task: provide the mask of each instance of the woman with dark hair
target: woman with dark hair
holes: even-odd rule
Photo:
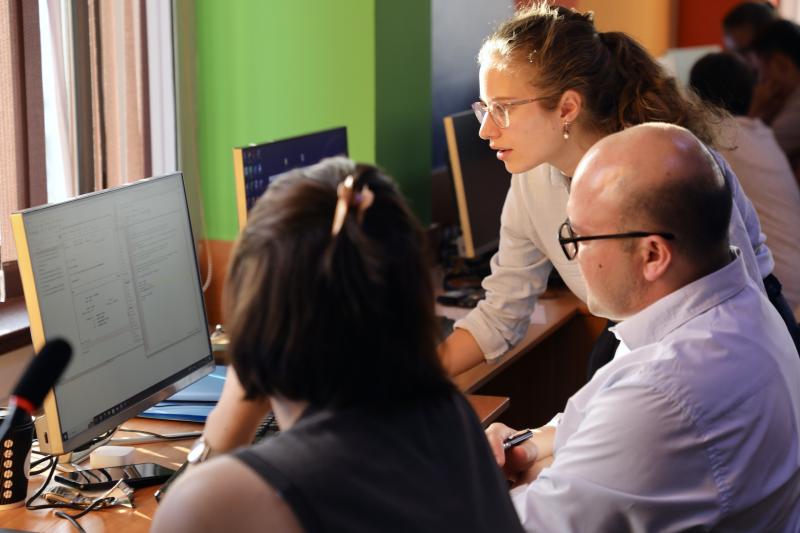
[[[424,259],[424,234],[393,183],[377,169],[341,158],[292,172],[274,183],[254,207],[234,250],[228,274],[225,297],[233,368],[223,401],[263,414],[269,399],[282,431],[278,436],[191,468],[173,487],[156,516],[152,531],[461,531],[521,531],[503,480],[472,408],[446,377],[435,351],[437,330],[428,265]],[[220,436],[219,411],[199,445],[202,457],[230,448]]]
[[[499,252],[491,259],[492,274],[483,281],[487,297],[463,320],[456,322],[454,332],[440,345],[440,355],[450,374],[457,374],[483,361],[499,357],[526,335],[535,301],[546,288],[549,273],[554,266],[569,289],[585,302],[585,285],[577,266],[566,258],[557,239],[565,219],[571,177],[582,156],[599,138],[643,122],[667,122],[685,127],[706,144],[714,146],[716,126],[725,113],[702,102],[694,93],[683,93],[675,82],[639,44],[622,32],[597,32],[591,14],[538,2],[518,12],[485,41],[479,53],[481,100],[472,106],[481,125],[478,135],[487,140],[513,176],[501,219]],[[731,243],[741,249],[751,277],[762,288],[764,277],[771,281],[774,264],[755,211],[723,157],[713,154],[732,191],[735,207],[730,226]],[[612,358],[618,341],[606,330],[591,355],[589,375]],[[777,284],[777,291],[768,294],[776,307],[789,311]]]

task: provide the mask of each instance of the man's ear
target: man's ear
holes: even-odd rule
[[[645,279],[649,282],[654,282],[661,278],[667,271],[672,262],[672,247],[670,243],[662,237],[656,235],[652,235],[642,239],[640,251],[642,259],[642,273]]]
[[[575,123],[582,110],[583,99],[581,94],[574,90],[571,89],[564,92],[561,97],[559,103],[559,117],[561,122]]]

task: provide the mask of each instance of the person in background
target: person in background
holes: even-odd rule
[[[686,129],[666,124],[644,124],[607,137],[591,147],[576,169],[560,239],[564,257],[578,264],[586,284],[589,310],[621,322],[613,330],[621,342],[613,361],[598,371],[587,385],[570,398],[562,416],[521,445],[506,452],[500,443],[515,431],[498,423],[486,429],[498,462],[517,484],[511,495],[526,531],[752,531],[795,532],[800,530],[800,361],[782,319],[749,275],[739,249],[729,246],[728,229],[732,209],[730,189],[712,154]]]
[[[755,71],[757,64],[752,52],[751,44],[757,33],[766,26],[779,18],[774,6],[768,1],[747,1],[737,5],[726,14],[722,21],[723,37],[723,45],[725,50],[738,55]]]
[[[758,59],[759,69],[759,83],[755,90],[749,115],[760,118],[772,128],[776,139],[786,155],[800,184],[800,26],[788,20],[779,20],[766,27],[757,35],[752,44],[752,48]]]
[[[555,268],[570,290],[585,302],[586,290],[582,274],[574,262],[566,261],[556,238],[565,214],[572,176],[579,160],[597,140],[627,127],[649,121],[674,123],[686,127],[705,143],[713,145],[721,111],[702,102],[695,94],[683,94],[676,83],[638,43],[622,32],[597,32],[590,14],[538,2],[516,14],[501,25],[484,43],[479,54],[481,100],[473,105],[481,125],[479,135],[489,143],[512,176],[510,189],[502,212],[499,249],[490,262],[492,273],[483,282],[487,297],[463,319],[455,323],[455,330],[440,346],[439,353],[451,375],[459,373],[483,361],[498,358],[525,336],[537,297],[545,291],[550,270]],[[722,156],[714,155],[731,188],[735,207],[730,224],[731,241],[741,249],[750,276],[763,289],[763,279],[773,273],[774,263],[754,210]],[[589,376],[611,359],[618,342],[606,329],[590,354]],[[784,298],[779,295],[772,301],[792,315]]]
[[[726,53],[711,53],[702,58],[691,68],[690,85],[702,98],[726,109],[732,116],[725,120],[720,143],[722,153],[739,179],[745,192],[754,205],[775,261],[775,273],[781,281],[783,293],[795,314],[795,320],[800,319],[800,243],[793,228],[800,228],[800,189],[787,160],[770,129],[760,119],[747,117],[756,79],[754,74],[739,57]],[[768,293],[774,289],[774,275],[764,281]]]
[[[234,250],[226,284],[226,301],[233,377],[244,396],[235,400],[265,409],[270,399],[282,433],[257,445],[215,457],[189,469],[168,493],[154,518],[152,532],[239,531],[344,531],[351,532],[398,531],[521,531],[520,525],[510,501],[506,483],[496,465],[476,415],[445,374],[436,355],[437,326],[423,232],[393,182],[376,168],[340,158],[295,171],[273,183],[251,212]],[[214,442],[199,442],[203,459],[215,454]]]

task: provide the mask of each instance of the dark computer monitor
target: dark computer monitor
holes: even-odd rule
[[[444,117],[444,124],[449,156],[449,166],[453,181],[466,257],[473,258],[497,248],[499,240],[500,220],[502,209],[510,184],[510,175],[487,142],[478,136],[479,124],[472,110]]]
[[[236,182],[238,219],[240,230],[246,223],[247,213],[272,182],[280,175],[293,169],[314,164],[327,157],[348,156],[347,136],[345,126],[304,135],[243,147],[234,148],[234,171]]]
[[[56,454],[72,451],[176,392],[214,369],[197,260],[182,175],[175,173],[15,213],[11,217],[33,343],[38,351],[48,339],[62,337],[71,343],[74,357],[44,403],[44,414],[35,421],[41,451]]]

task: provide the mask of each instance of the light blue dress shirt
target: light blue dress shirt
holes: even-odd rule
[[[525,528],[531,531],[679,531],[694,527],[739,531],[800,531],[800,362],[785,326],[771,304],[750,278],[739,254],[729,265],[667,296],[613,328],[622,344],[613,361],[598,371],[591,381],[570,399],[556,431],[553,463],[532,483],[512,490],[512,498]]]

